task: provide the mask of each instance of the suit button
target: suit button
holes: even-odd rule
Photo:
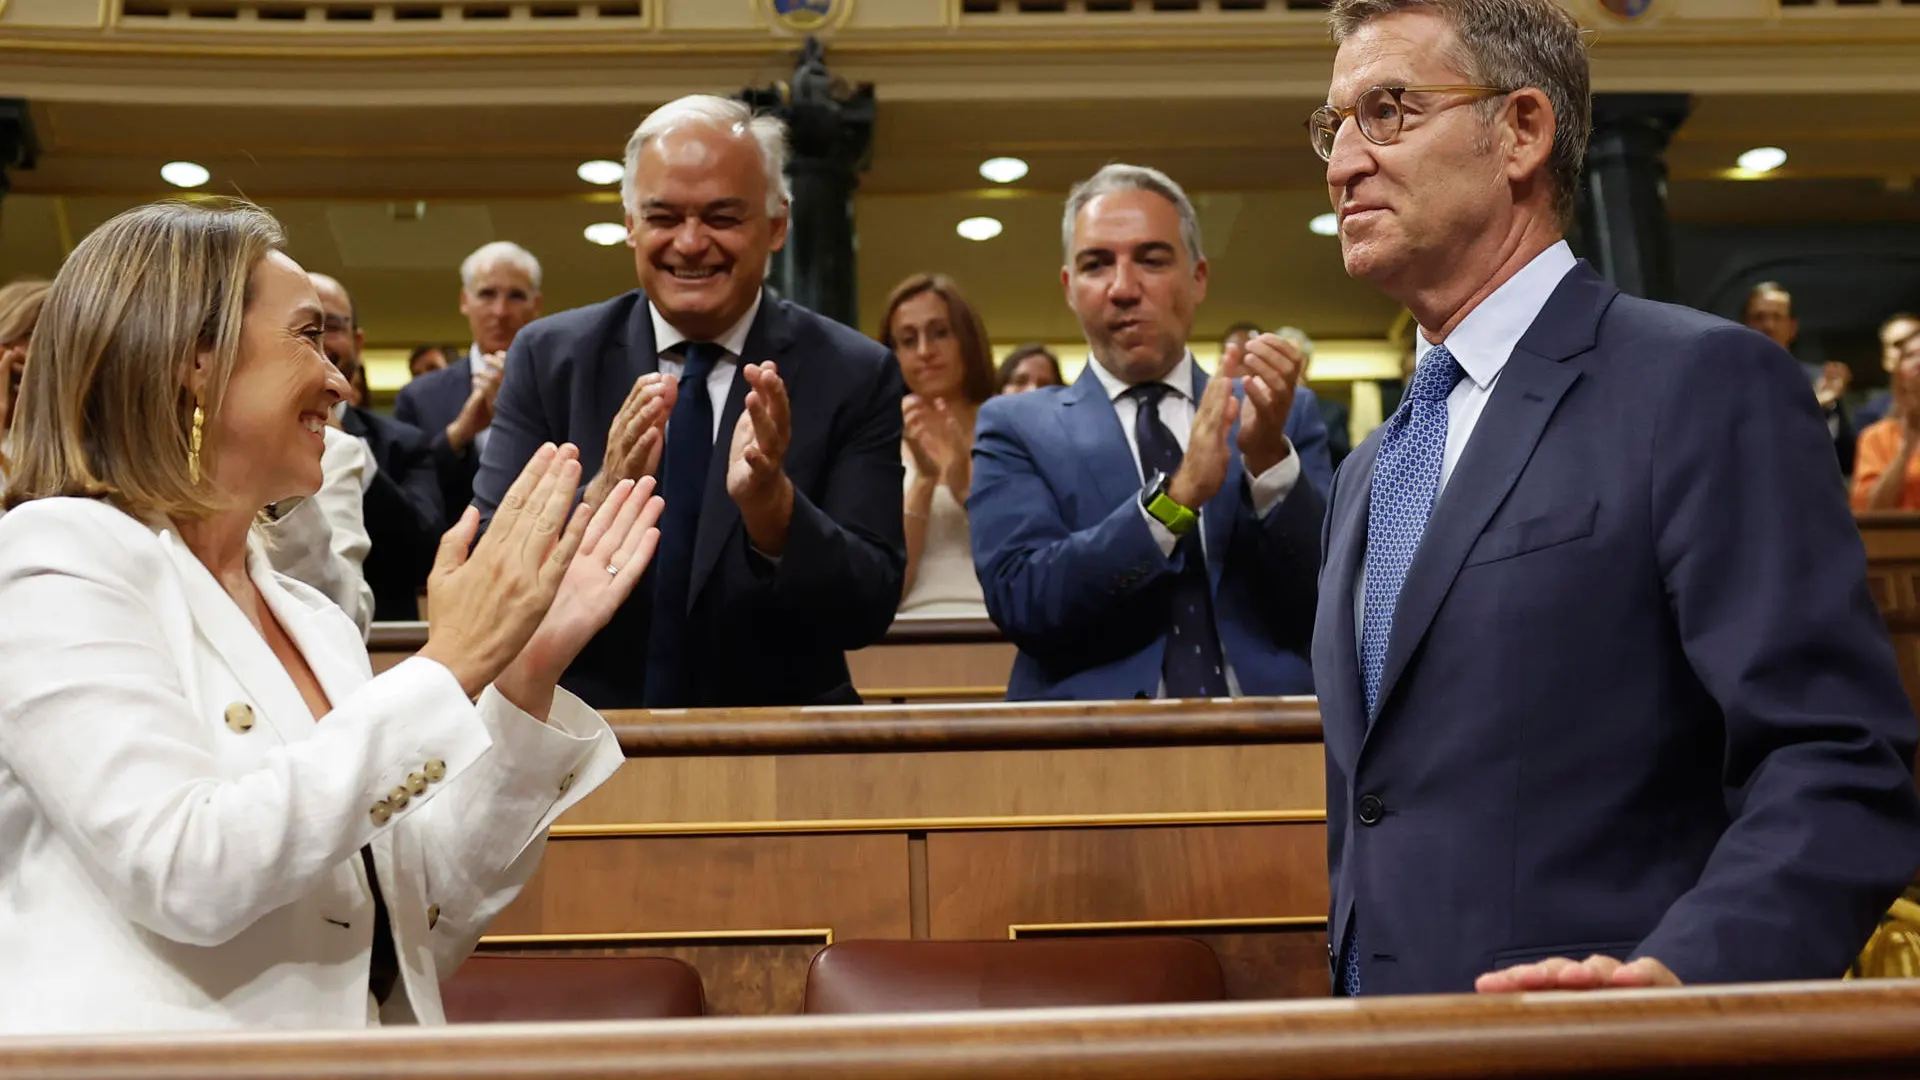
[[[225,708],[224,714],[227,725],[234,732],[243,734],[251,730],[255,724],[254,711],[250,705],[244,702],[234,702]]]
[[[410,801],[411,796],[405,786],[397,786],[389,792],[386,802],[396,811],[404,808]]]
[[[383,826],[389,821],[392,815],[392,810],[386,802],[382,801],[373,805],[370,809],[370,818],[376,826]]]
[[[1359,800],[1356,807],[1357,817],[1361,824],[1369,827],[1378,824],[1384,815],[1385,807],[1383,802],[1376,796],[1369,794]]]
[[[439,905],[435,904],[428,907],[427,912],[427,925],[430,930],[435,928],[440,917],[441,909]]]
[[[408,776],[406,782],[406,789],[413,795],[417,796],[425,793],[429,786],[429,782],[423,773],[416,771]]]
[[[564,794],[569,791],[576,779],[576,773],[570,772],[562,778],[559,787],[560,794]]]
[[[427,761],[422,771],[428,781],[436,783],[444,779],[446,772],[446,766],[443,760],[437,759]]]

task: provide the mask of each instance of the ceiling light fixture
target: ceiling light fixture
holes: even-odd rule
[[[601,246],[612,246],[624,243],[627,238],[627,231],[623,224],[615,222],[601,222],[588,225],[583,234],[588,241]]]
[[[620,162],[603,159],[584,161],[576,169],[577,177],[588,183],[604,186],[617,184],[623,179],[624,169]]]
[[[1339,230],[1339,221],[1337,215],[1332,212],[1326,212],[1313,217],[1308,224],[1309,230],[1316,235],[1329,237],[1337,235]]]
[[[164,181],[175,186],[183,188],[194,188],[206,184],[210,178],[210,171],[199,164],[188,161],[175,161],[164,164],[159,171]]]
[[[1001,234],[1004,226],[1001,221],[992,217],[981,216],[964,219],[957,224],[956,231],[963,238],[977,242],[989,240]]]
[[[1003,184],[1013,183],[1025,177],[1029,171],[1028,163],[1021,159],[1013,157],[996,157],[984,161],[979,167],[980,175],[993,182]]]
[[[1754,173],[1766,173],[1778,168],[1787,161],[1787,153],[1779,147],[1766,146],[1751,149],[1737,156],[1737,164],[1741,169]]]

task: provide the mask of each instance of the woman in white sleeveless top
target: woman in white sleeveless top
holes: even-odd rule
[[[938,274],[917,274],[901,282],[890,295],[881,321],[879,339],[896,353],[909,393],[902,404],[904,426],[906,578],[899,614],[986,617],[983,595],[974,567],[965,505],[971,477],[971,448],[978,407],[995,392],[995,375],[988,338],[981,319],[951,279]]]

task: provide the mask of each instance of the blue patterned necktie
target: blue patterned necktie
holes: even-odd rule
[[[725,353],[721,346],[710,342],[688,342],[684,348],[684,369],[678,383],[678,396],[669,417],[659,489],[665,504],[659,524],[661,536],[648,576],[652,579],[653,602],[646,649],[646,670],[643,702],[648,709],[691,706],[685,659],[689,593],[695,539],[713,447],[713,408],[708,386],[709,375]]]
[[[1420,363],[1408,390],[1380,443],[1371,480],[1365,553],[1364,612],[1360,644],[1360,663],[1369,720],[1374,715],[1398,598],[1430,517],[1440,484],[1448,424],[1447,398],[1465,374],[1444,344],[1434,347]],[[1349,922],[1341,989],[1349,997],[1361,994],[1358,919]]]
[[[1465,373],[1445,345],[1438,345],[1420,362],[1406,396],[1381,441],[1371,481],[1365,553],[1364,614],[1360,645],[1360,660],[1368,717],[1375,713],[1397,601],[1430,516],[1439,489],[1448,427],[1447,398]]]
[[[1175,553],[1183,563],[1169,590],[1169,629],[1163,656],[1162,681],[1168,698],[1207,698],[1225,696],[1229,690],[1224,675],[1225,661],[1213,619],[1210,580],[1198,526],[1177,540]],[[1133,385],[1126,393],[1136,401],[1135,438],[1143,473],[1158,471],[1170,478],[1178,471],[1184,456],[1175,436],[1160,417],[1159,404],[1174,389],[1162,382]]]

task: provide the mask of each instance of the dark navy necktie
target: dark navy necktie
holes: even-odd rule
[[[1375,712],[1397,601],[1430,517],[1439,490],[1448,428],[1448,398],[1465,373],[1445,345],[1438,345],[1422,359],[1400,405],[1381,440],[1371,480],[1367,528],[1363,618],[1359,655],[1369,721]],[[1357,917],[1349,925],[1341,989],[1349,996],[1361,995]]]
[[[653,579],[653,603],[648,634],[644,702],[647,708],[676,708],[691,705],[686,667],[689,590],[697,528],[713,447],[713,409],[707,383],[714,366],[727,354],[719,345],[709,342],[688,342],[684,347],[684,369],[678,383],[677,399],[669,418],[658,489],[664,500],[658,549],[648,573]]]
[[[1174,554],[1182,563],[1170,591],[1169,629],[1163,659],[1164,694],[1171,698],[1217,697],[1228,694],[1224,660],[1213,618],[1209,580],[1198,524],[1177,542]],[[1178,471],[1184,455],[1175,437],[1160,418],[1159,404],[1173,389],[1164,383],[1156,382],[1132,386],[1126,393],[1136,401],[1135,437],[1143,473],[1158,471],[1170,478]]]

